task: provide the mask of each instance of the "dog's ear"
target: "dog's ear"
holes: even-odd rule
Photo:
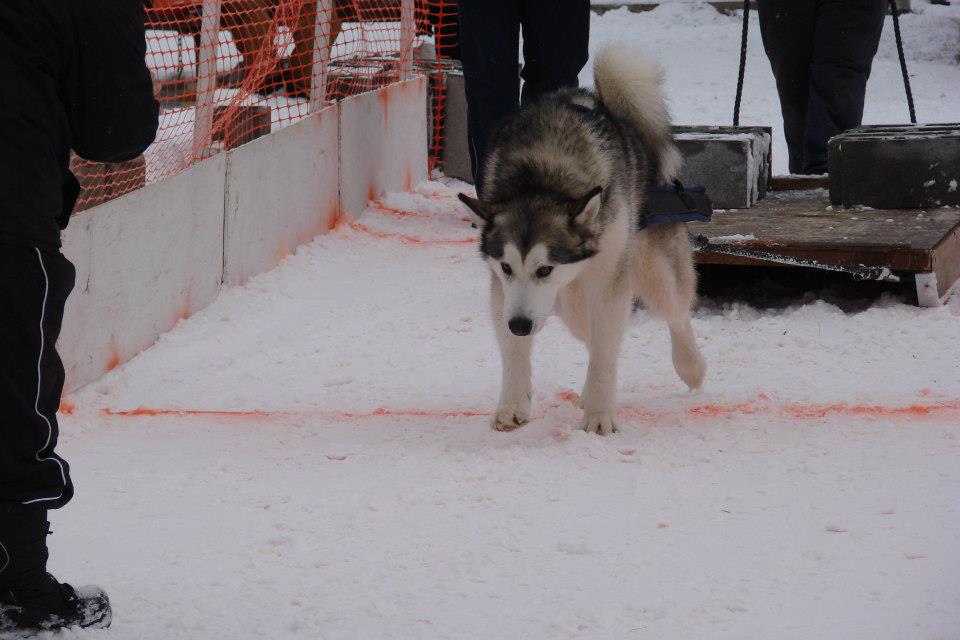
[[[482,228],[490,222],[492,216],[486,205],[480,200],[469,196],[463,193],[459,193],[457,198],[470,209],[472,225],[477,228]]]
[[[576,204],[573,208],[575,225],[583,226],[592,225],[596,220],[600,210],[603,190],[601,186],[596,186],[585,195],[577,200]]]

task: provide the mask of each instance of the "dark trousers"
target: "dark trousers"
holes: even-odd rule
[[[563,87],[577,87],[579,73],[588,59],[589,0],[460,0],[458,5],[461,49],[468,113],[468,134],[473,176],[479,191],[482,187],[484,161],[490,140],[498,122],[518,110],[521,104],[520,78],[524,79],[522,105],[532,102],[542,95]],[[519,74],[519,40],[522,27],[524,64]]]
[[[54,453],[58,435],[57,413],[64,381],[64,368],[56,350],[66,300],[74,285],[75,268],[59,251],[25,246],[0,244],[0,510],[17,505],[49,509],[64,506],[74,494],[67,463]]]
[[[821,174],[827,172],[827,143],[830,137],[861,124],[866,86],[877,49],[884,19],[885,0],[758,0],[759,18],[763,43],[777,83],[789,156],[789,171],[794,174]]]

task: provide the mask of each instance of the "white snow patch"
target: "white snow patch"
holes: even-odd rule
[[[366,227],[338,229],[296,252],[277,268],[223,293],[214,304],[183,322],[142,355],[70,398],[77,409],[63,418],[60,452],[70,461],[78,491],[73,505],[54,513],[50,569],[63,579],[104,584],[117,612],[109,632],[71,632],[70,637],[150,640],[266,637],[387,639],[596,638],[644,637],[809,639],[855,628],[854,638],[950,637],[960,622],[955,605],[956,533],[960,524],[957,416],[858,415],[841,407],[902,407],[956,403],[960,380],[960,306],[920,309],[885,300],[856,315],[819,301],[773,311],[703,300],[692,323],[710,366],[705,390],[689,395],[673,371],[665,325],[641,311],[631,320],[620,361],[621,433],[606,439],[573,430],[580,415],[568,397],[586,372],[585,350],[553,319],[536,339],[533,421],[510,435],[491,431],[486,414],[497,402],[500,368],[486,297],[489,276],[474,243],[416,244],[363,231],[445,241],[475,238],[454,196],[462,184],[423,183],[414,194],[388,194],[382,202],[413,214],[400,216],[372,207],[359,219]],[[105,416],[102,409],[187,409],[181,415]],[[789,413],[819,408],[827,412],[804,419]]]

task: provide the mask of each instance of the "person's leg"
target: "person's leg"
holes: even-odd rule
[[[64,369],[56,350],[66,300],[74,285],[75,271],[72,264],[57,251],[24,246],[2,245],[0,249],[0,376],[0,630],[26,630],[77,625],[105,627],[110,623],[110,604],[104,591],[93,587],[76,590],[47,574],[47,511],[65,505],[74,494],[67,463],[55,453],[58,431],[56,416],[64,381]]]
[[[483,166],[488,145],[498,121],[519,109],[519,37],[520,23],[519,0],[460,0],[458,4],[461,49],[468,114],[468,140],[473,174],[478,193],[482,192]]]
[[[807,117],[804,152],[805,158],[804,173],[826,173],[829,138],[843,131],[861,125],[866,87],[883,26],[886,3],[882,0],[819,0],[811,73],[811,91]]]
[[[66,299],[73,287],[75,274],[73,267],[59,252],[41,250],[33,247],[5,245],[0,248],[0,340],[0,502],[58,509],[70,500],[73,490],[67,463],[54,452],[58,435],[57,413],[64,380],[64,369],[56,350]]]
[[[544,94],[566,87],[578,87],[578,76],[589,57],[588,49],[590,18],[590,0],[522,0],[522,21],[524,62],[521,74],[524,81],[522,93],[522,104],[529,104]]]
[[[804,144],[810,88],[810,65],[813,54],[816,0],[758,0],[759,23],[765,50],[777,85],[784,125],[784,133],[788,150],[790,172],[794,174],[804,173]]]

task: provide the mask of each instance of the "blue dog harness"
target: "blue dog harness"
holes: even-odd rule
[[[705,192],[705,187],[698,186],[686,188],[676,179],[673,185],[659,185],[648,188],[645,192],[645,199],[643,208],[638,219],[638,230],[642,230],[649,226],[660,224],[692,222],[710,222],[713,210],[712,204]]]
[[[712,204],[703,186],[698,186],[687,188],[678,180],[674,180],[672,185],[658,185],[646,188],[643,208],[638,217],[638,230],[642,230],[649,226],[660,224],[695,222],[710,222],[713,210]],[[583,119],[591,118],[595,113],[593,109],[571,101],[566,105]]]

